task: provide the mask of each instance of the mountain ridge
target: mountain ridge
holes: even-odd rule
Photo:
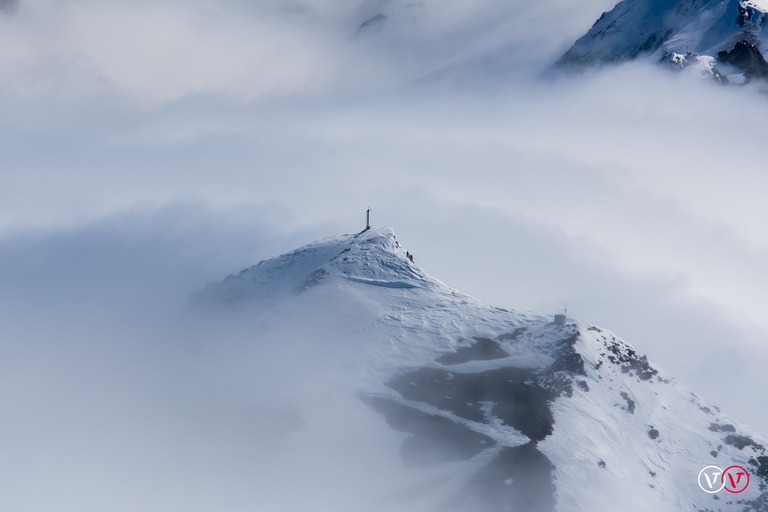
[[[763,52],[768,36],[768,3],[760,0],[623,0],[612,9],[603,13],[588,31],[571,46],[554,65],[552,69],[578,69],[590,66],[624,62],[644,58],[673,64],[680,68],[692,65],[704,74],[722,81],[739,83],[763,76],[758,73],[766,65]],[[739,45],[748,45],[758,51],[751,59],[723,59],[722,54],[739,49]]]
[[[702,400],[609,330],[570,320],[561,326],[548,317],[487,306],[431,277],[412,263],[391,228],[324,240],[261,263],[204,290],[206,300],[243,305],[243,311],[263,316],[286,332],[301,328],[300,335],[285,335],[282,342],[332,355],[344,373],[348,392],[358,397],[361,406],[374,409],[393,430],[404,436],[400,449],[405,471],[413,472],[412,483],[404,488],[388,489],[389,496],[411,496],[396,500],[398,510],[459,510],[593,511],[698,510],[725,511],[768,510],[768,458],[765,441]],[[708,464],[742,465],[752,473],[753,484],[736,499],[704,493],[695,482],[699,471]],[[301,325],[281,326],[299,320]]]

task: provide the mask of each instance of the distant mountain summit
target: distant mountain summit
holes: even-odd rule
[[[768,0],[623,0],[610,11],[603,13],[588,32],[574,43],[554,66],[559,69],[571,69],[600,64],[614,63],[641,58],[653,59],[682,68],[692,66],[719,80],[740,83],[767,75],[765,58],[768,17]]]
[[[294,354],[305,350],[339,363],[335,374],[344,376],[344,393],[357,399],[351,401],[389,425],[401,458],[404,477],[401,482],[381,481],[370,507],[377,510],[479,512],[551,512],[768,511],[768,454],[766,441],[691,392],[610,331],[570,319],[556,323],[550,317],[490,307],[434,279],[415,265],[390,228],[320,241],[246,269],[206,288],[196,296],[200,304],[230,307],[258,319],[267,331],[263,342]],[[301,418],[305,429],[313,429],[312,418]],[[730,470],[731,482],[721,473]],[[457,243],[456,250],[469,250]]]

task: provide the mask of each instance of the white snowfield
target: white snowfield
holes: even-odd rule
[[[393,456],[374,463],[402,469],[393,477],[378,481],[375,492],[355,497],[366,510],[430,511],[435,510],[558,512],[759,511],[768,509],[766,440],[707,404],[611,332],[570,320],[563,327],[553,324],[550,317],[490,307],[434,279],[411,262],[390,228],[320,241],[259,264],[207,288],[196,297],[206,304],[227,303],[281,342],[274,350],[298,351],[325,364],[335,393],[344,394],[367,426],[366,433]],[[698,472],[707,465],[744,467],[751,475],[750,485],[741,493],[706,493],[698,486]],[[302,416],[309,429],[355,429],[348,415],[316,427],[311,416]],[[333,503],[334,488],[329,484],[326,504]],[[280,510],[293,510],[287,500]]]
[[[751,8],[759,11],[764,13],[768,13],[768,1],[764,0],[741,0],[740,5],[745,8]]]

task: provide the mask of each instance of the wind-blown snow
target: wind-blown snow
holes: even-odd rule
[[[304,356],[329,361],[335,393],[359,397],[359,407],[374,407],[394,430],[408,434],[401,438],[403,459],[418,468],[408,470],[409,478],[383,485],[381,495],[413,496],[397,502],[397,510],[431,510],[438,505],[450,510],[499,510],[505,504],[531,498],[526,512],[550,510],[565,511],[761,510],[765,499],[759,484],[768,467],[764,440],[708,405],[611,332],[574,321],[557,327],[546,317],[489,307],[431,277],[409,261],[391,229],[384,229],[320,241],[250,268],[209,287],[195,298],[199,307],[227,303],[279,336],[283,349],[304,351]],[[754,483],[735,501],[703,493],[695,483],[699,470],[708,464],[740,465],[752,471]],[[520,481],[527,466],[537,485]],[[415,492],[423,484],[428,490]]]

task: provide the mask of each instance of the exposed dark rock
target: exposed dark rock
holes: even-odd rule
[[[405,399],[426,404],[469,421],[486,424],[496,418],[528,437],[532,441],[525,446],[502,449],[498,456],[476,474],[441,511],[479,511],[524,510],[528,512],[551,511],[555,506],[551,463],[536,447],[536,442],[544,439],[553,432],[554,420],[550,405],[559,396],[572,396],[575,375],[585,375],[584,360],[574,347],[581,333],[572,326],[564,329],[566,336],[551,345],[552,364],[548,368],[536,369],[506,367],[471,373],[436,367],[426,367],[404,373],[387,384]],[[387,417],[388,423],[397,429],[415,434],[402,447],[403,458],[411,464],[433,464],[445,459],[464,460],[494,445],[494,441],[455,421],[440,415],[432,415],[390,399],[369,397],[366,401]],[[519,327],[512,333],[499,336],[496,340],[479,336],[472,344],[440,357],[435,361],[447,365],[509,357],[499,341],[514,342],[527,331]],[[658,372],[649,366],[645,357],[640,357],[630,348],[614,339],[608,346],[614,363],[634,372],[641,378],[650,378]],[[633,414],[637,403],[625,392],[621,392],[627,411]],[[585,379],[576,379],[576,385],[586,392],[591,388]],[[441,453],[445,442],[458,445],[451,452]],[[660,433],[650,426],[649,437],[657,439]],[[600,458],[598,466],[605,469],[606,463]]]
[[[537,449],[533,442],[522,446],[504,449],[491,463],[482,469],[461,489],[456,497],[439,509],[442,511],[461,512],[471,511],[503,511],[510,510],[530,512],[546,512],[553,511],[556,505],[555,494],[556,490],[552,475],[554,467],[546,456]]]
[[[768,482],[768,456],[759,456],[749,460],[749,463],[757,468],[754,473],[757,476]]]
[[[737,20],[738,25],[743,28],[746,28],[752,25],[760,26],[765,24],[766,20],[766,14],[760,11],[743,5],[739,2],[738,9],[739,14]]]
[[[515,329],[512,333],[506,333],[499,336],[498,339],[502,341],[515,341],[523,334],[527,331],[527,327],[520,327]]]
[[[571,348],[571,350],[566,350],[562,352],[550,368],[553,371],[566,371],[582,375],[585,375],[584,366],[584,361],[580,354]]]
[[[736,431],[735,426],[730,424],[721,425],[716,423],[711,423],[709,427],[708,426],[709,430],[716,432],[730,432],[735,433]]]
[[[569,336],[558,341],[555,345],[556,349],[555,360],[548,370],[547,375],[548,387],[556,390],[558,394],[572,395],[572,391],[571,387],[572,379],[558,374],[558,372],[565,372],[582,375],[586,375],[584,368],[584,361],[582,357],[575,349],[575,343],[581,334],[578,330],[574,330]]]
[[[762,493],[754,500],[752,500],[743,502],[744,507],[743,512],[764,512],[768,511],[768,493]]]
[[[725,50],[718,52],[717,59],[720,62],[732,65],[744,71],[747,79],[764,78],[768,78],[768,64],[757,47],[746,41],[739,41],[730,52]]]
[[[765,449],[762,445],[758,444],[748,436],[739,435],[735,434],[730,434],[725,437],[723,441],[727,444],[735,447],[741,450],[747,446],[751,446],[755,449]]]
[[[306,280],[301,287],[300,290],[301,291],[309,289],[319,284],[323,279],[329,275],[328,271],[323,268],[319,268],[309,275]]]
[[[638,356],[635,350],[615,339],[607,343],[607,348],[613,354],[608,356],[608,360],[612,363],[620,366],[625,373],[631,370],[635,371],[641,380],[649,380],[659,372],[650,366],[646,356]]]
[[[397,391],[406,399],[427,404],[472,422],[487,423],[495,417],[532,439],[527,445],[504,449],[472,478],[441,511],[477,511],[523,510],[534,512],[550,512],[555,506],[552,463],[536,448],[536,442],[552,434],[554,419],[549,405],[559,394],[572,392],[572,371],[583,372],[583,361],[573,348],[579,332],[575,332],[555,345],[555,363],[549,368],[538,370],[510,367],[475,373],[464,373],[438,368],[423,368],[403,374],[389,382],[388,386]],[[414,433],[414,437],[404,443],[401,454],[411,464],[434,464],[447,455],[441,452],[444,443],[459,443],[459,449],[452,450],[449,456],[455,460],[466,459],[495,444],[492,440],[462,425],[441,416],[430,415],[387,398],[369,397],[365,400],[386,416],[388,423],[398,430]],[[437,362],[453,364],[474,360],[487,360],[507,356],[498,343],[487,338],[477,338],[474,344],[441,357]],[[522,328],[505,337],[505,341],[513,341],[526,331]]]
[[[718,456],[718,452],[713,450],[713,451],[710,452],[711,455],[716,458]]]
[[[466,427],[443,417],[428,414],[385,397],[369,396],[361,396],[362,400],[385,416],[387,423],[396,430],[413,434],[413,436],[404,442],[400,452],[404,461],[411,466],[424,466],[469,459],[483,450],[494,446],[495,442],[487,436],[477,433]]]
[[[454,353],[446,354],[436,359],[437,362],[447,365],[453,365],[475,360],[493,360],[508,357],[508,355],[500,346],[497,342],[488,338],[478,337],[475,343],[468,347],[461,347]]]
[[[573,386],[572,373],[565,371],[555,371],[550,368],[542,374],[539,383],[542,387],[552,392],[554,397],[561,396],[572,397],[573,393]]]
[[[663,41],[664,40],[660,38],[655,34],[651,34],[646,40],[638,49],[638,53],[645,53],[654,51],[659,48]]]
[[[737,20],[738,26],[745,27],[751,20],[752,14],[751,10],[744,8],[740,3],[738,8],[739,14]]]
[[[538,376],[530,370],[515,368],[506,368],[471,374],[451,373],[443,369],[423,368],[397,378],[388,385],[399,392],[404,398],[427,403],[444,410],[450,411],[463,418],[473,421],[485,423],[487,419],[481,402],[492,402],[491,413],[533,440],[540,440],[552,433],[554,420],[548,403],[556,398],[557,393],[538,384]]]
[[[634,400],[632,400],[626,392],[621,392],[620,395],[626,402],[627,406],[627,410],[632,414],[634,414],[636,404]]]
[[[557,342],[557,346],[561,347],[565,345],[573,347],[575,343],[578,339],[581,333],[577,330],[572,330],[568,337],[562,339]]]

